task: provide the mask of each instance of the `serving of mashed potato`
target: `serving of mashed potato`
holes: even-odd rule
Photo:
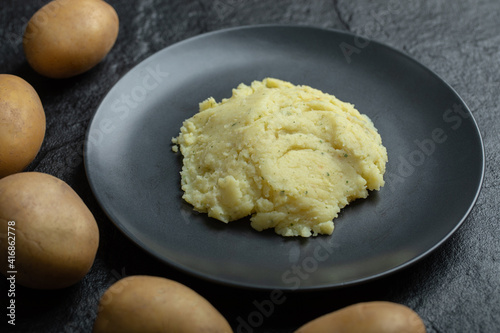
[[[306,237],[332,233],[334,228],[333,220],[344,206],[357,198],[366,198],[369,190],[379,190],[384,184],[383,177],[387,160],[387,152],[378,133],[371,120],[357,111],[352,104],[342,102],[333,96],[307,86],[297,86],[279,79],[267,78],[262,81],[253,81],[250,86],[241,83],[233,92],[232,96],[217,103],[212,97],[200,103],[200,111],[191,118],[184,121],[178,137],[172,139],[174,152],[180,150],[183,156],[183,167],[181,173],[181,185],[184,192],[183,199],[193,205],[195,210],[226,223],[250,215],[251,226],[259,231],[273,227],[279,235]]]

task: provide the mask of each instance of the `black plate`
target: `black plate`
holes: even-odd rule
[[[470,211],[479,193],[484,171],[484,150],[479,130],[468,108],[455,91],[434,73],[406,55],[387,46],[342,32],[311,27],[273,25],[235,28],[201,35],[170,46],[143,61],[122,78],[109,92],[98,109],[88,130],[85,149],[85,163],[88,179],[96,197],[111,220],[135,243],[163,261],[197,276],[226,284],[256,288],[293,290],[318,289],[349,285],[380,277],[409,265],[434,250],[458,228]],[[246,219],[227,225],[194,212],[181,198],[180,179],[181,157],[171,151],[171,138],[177,136],[183,121],[197,112],[199,102],[213,95],[217,101],[232,94],[230,90],[242,82],[247,84],[267,77],[273,77],[314,87],[351,103],[373,120],[388,151],[386,186],[379,192],[372,192],[368,199],[356,201],[344,209],[336,221],[334,235],[311,238],[284,238],[269,230],[260,233],[253,230]]]

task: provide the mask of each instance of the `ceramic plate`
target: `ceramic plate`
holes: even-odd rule
[[[443,243],[464,221],[478,196],[484,172],[484,152],[479,130],[467,106],[452,88],[430,70],[408,56],[390,47],[343,32],[300,26],[264,25],[223,30],[201,35],[170,46],[149,57],[131,70],[110,90],[100,105],[88,130],[85,149],[85,167],[92,190],[111,221],[133,241],[152,255],[177,268],[203,278],[229,285],[265,289],[302,290],[338,287],[368,281],[396,271],[422,258]],[[248,219],[226,224],[197,213],[183,200],[180,185],[181,155],[171,152],[171,138],[178,135],[182,122],[198,112],[198,103],[212,96],[218,101],[231,95],[231,89],[243,82],[247,84],[267,77],[273,77],[319,89],[355,105],[358,110],[371,118],[378,129],[389,156],[385,178],[387,183],[380,192],[372,192],[367,199],[355,201],[340,212],[333,235],[308,238],[284,238],[271,231],[257,232],[250,227]]]

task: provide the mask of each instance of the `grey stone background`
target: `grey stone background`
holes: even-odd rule
[[[28,169],[49,173],[69,183],[85,201],[97,219],[101,235],[101,243],[95,263],[89,274],[78,285],[59,291],[35,291],[18,287],[16,296],[17,308],[16,327],[8,326],[8,332],[90,332],[95,318],[99,298],[107,287],[124,276],[138,274],[160,275],[183,282],[207,298],[227,319],[236,332],[291,332],[300,325],[320,315],[357,302],[376,300],[386,300],[406,304],[418,312],[425,322],[428,332],[500,332],[500,326],[500,180],[498,167],[500,160],[499,119],[500,103],[500,22],[498,18],[500,4],[497,0],[427,1],[378,0],[374,1],[280,0],[204,0],[194,1],[168,0],[108,0],[120,17],[120,33],[114,48],[102,63],[87,73],[68,80],[49,80],[34,73],[26,63],[22,49],[22,35],[27,21],[47,0],[2,0],[0,7],[0,73],[18,74],[32,84],[40,95],[47,115],[46,139],[38,156]],[[284,294],[286,300],[250,329],[242,327],[241,320],[247,321],[258,308],[256,304],[269,298],[269,292],[259,292],[222,286],[186,275],[157,261],[124,237],[105,216],[92,194],[85,176],[82,149],[85,133],[95,110],[109,89],[129,70],[148,56],[176,42],[207,32],[229,27],[264,23],[288,23],[344,30],[385,43],[408,54],[437,73],[454,88],[470,107],[483,136],[487,162],[483,188],[474,209],[459,230],[443,245],[430,255],[409,268],[379,280],[338,290]],[[7,283],[3,278],[0,283],[3,300],[6,296]],[[2,325],[8,320],[2,313]]]

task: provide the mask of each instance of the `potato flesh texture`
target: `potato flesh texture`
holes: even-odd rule
[[[233,93],[233,97],[243,97],[245,101],[229,99],[217,104],[212,98],[200,104],[201,112],[185,122],[178,139],[184,156],[183,181],[184,199],[192,204],[196,209],[222,221],[227,222],[255,213],[251,220],[253,228],[260,230],[274,227],[281,235],[310,235],[310,228],[314,232],[330,234],[333,229],[332,219],[337,216],[338,211],[351,200],[368,196],[366,189],[379,189],[383,182],[381,176],[385,171],[385,162],[378,133],[371,133],[372,122],[350,106],[331,96],[329,103],[318,101],[326,95],[312,88],[305,91],[290,90],[281,96],[276,89],[262,89],[262,85],[290,88],[295,86],[283,81],[271,79],[262,82],[255,82],[250,86],[240,85]],[[381,157],[370,160],[356,142],[364,135],[375,149],[371,149],[375,154],[380,153]],[[221,141],[211,139],[222,131],[226,133]],[[225,149],[224,158],[219,157],[217,150]],[[345,129],[350,126],[356,127],[353,134]],[[293,161],[286,162],[292,154],[296,157],[294,166]],[[199,169],[189,168],[185,165],[199,165]],[[324,196],[322,186],[330,194]],[[347,175],[341,182],[338,175]],[[304,180],[293,182],[299,176]],[[275,150],[278,145],[282,150]],[[359,164],[354,157],[359,157]]]
[[[23,45],[27,60],[33,69],[42,75],[52,78],[68,78],[86,72],[95,66],[109,53],[117,38],[119,27],[119,20],[115,10],[108,3],[98,0],[79,0],[67,2],[52,1],[35,13],[28,23],[23,39]]]
[[[0,180],[0,219],[2,224],[8,221],[15,221],[16,245],[16,283],[27,287],[39,289],[54,289],[63,288],[74,284],[83,278],[92,266],[98,248],[99,236],[97,224],[92,214],[78,195],[64,182],[52,176],[35,172],[14,174]],[[7,270],[7,261],[1,261],[0,266],[4,275]],[[1,240],[1,253],[6,253],[8,244]]]
[[[218,333],[233,332],[225,319],[207,300],[191,289],[177,282],[163,278],[150,276],[131,276],[117,282],[109,288],[101,298],[98,315],[93,328],[93,333],[116,332],[124,333],[175,332],[184,333],[211,332]]]
[[[325,315],[313,320],[299,328],[295,333],[356,333],[360,332],[369,333],[426,333],[425,325],[416,312],[405,306],[400,304],[380,301],[376,302],[358,303]]]
[[[43,142],[46,128],[46,119],[42,104],[38,95],[31,85],[19,77],[12,75],[0,74],[0,178],[22,171],[31,163],[38,153]]]

